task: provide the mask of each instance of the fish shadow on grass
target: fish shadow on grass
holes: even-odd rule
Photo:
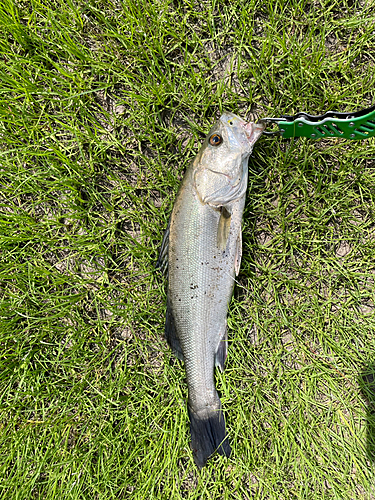
[[[366,366],[360,375],[359,382],[361,392],[366,402],[367,407],[366,416],[366,447],[367,457],[371,462],[375,462],[375,362]]]

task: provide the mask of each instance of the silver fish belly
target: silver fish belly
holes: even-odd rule
[[[187,170],[177,195],[159,257],[158,266],[168,271],[167,311],[165,329],[166,338],[177,357],[184,361],[188,387],[188,407],[193,455],[196,465],[200,468],[206,464],[208,458],[216,451],[229,457],[231,451],[225,428],[225,422],[214,380],[214,366],[223,371],[227,352],[227,312],[233,289],[235,276],[239,271],[242,251],[241,222],[244,207],[248,173],[247,160],[254,144],[263,131],[263,126],[247,123],[231,113],[225,113],[211,130],[197,156]]]

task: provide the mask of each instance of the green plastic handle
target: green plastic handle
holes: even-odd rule
[[[281,120],[276,123],[283,138],[304,137],[315,139],[319,139],[329,137],[335,137],[356,140],[368,138],[375,136],[375,108],[372,111],[362,116],[350,116],[343,118],[330,116],[320,121],[311,122],[304,116],[300,116],[293,121]],[[331,111],[329,114],[333,114]]]

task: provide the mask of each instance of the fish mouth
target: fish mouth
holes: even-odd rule
[[[248,123],[243,124],[242,126],[245,132],[245,134],[250,144],[253,145],[259,138],[263,132],[265,128],[265,124],[261,123],[248,122]]]

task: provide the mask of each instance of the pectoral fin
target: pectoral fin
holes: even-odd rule
[[[218,226],[217,239],[217,245],[220,250],[225,250],[227,245],[227,241],[229,236],[231,219],[231,215],[228,210],[224,207],[221,208],[221,213]]]

